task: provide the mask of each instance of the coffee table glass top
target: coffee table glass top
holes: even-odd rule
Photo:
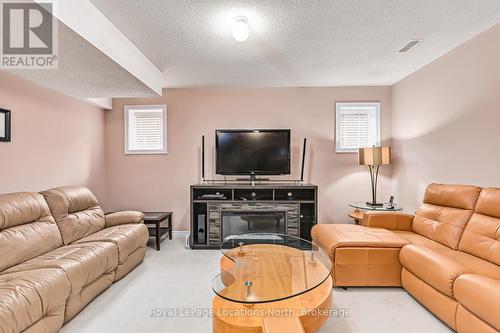
[[[221,261],[221,273],[214,278],[212,286],[215,293],[226,300],[242,303],[264,303],[282,300],[302,294],[317,287],[330,278],[331,262],[327,254],[316,245],[304,239],[288,235],[267,233],[256,233],[243,235],[229,236],[221,243],[221,250],[223,254]]]
[[[393,208],[388,208],[389,203],[385,203],[381,206],[373,206],[369,205],[365,202],[353,202],[355,203],[350,203],[349,206],[358,209],[362,210],[381,211],[402,211],[403,207],[396,205],[395,204]]]

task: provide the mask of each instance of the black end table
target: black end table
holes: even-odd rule
[[[172,212],[144,212],[144,225],[154,225],[154,227],[148,227],[150,237],[151,236],[156,236],[156,250],[159,251],[160,249],[160,243],[161,237],[168,233],[169,239],[172,239]],[[161,222],[165,222],[166,226],[161,226]]]

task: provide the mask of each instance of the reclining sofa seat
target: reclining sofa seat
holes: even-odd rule
[[[480,271],[497,268],[480,259],[458,251],[459,243],[465,228],[472,215],[481,191],[480,187],[461,185],[448,185],[432,184],[427,187],[422,204],[417,210],[411,225],[411,232],[419,236],[411,236],[409,231],[402,234],[418,240],[416,244],[411,244],[402,248],[400,254],[400,261],[403,267],[402,272],[402,284],[405,289],[452,328],[456,329],[455,319],[456,315],[457,303],[453,293],[453,284],[456,278],[466,272],[466,267],[470,267]],[[421,241],[421,236],[431,241]]]
[[[459,244],[459,251],[483,260],[491,264],[485,269],[480,271],[474,267],[468,267],[467,274],[462,275],[454,282],[454,296],[460,302],[457,309],[456,324],[459,332],[470,333],[480,332],[491,333],[500,331],[500,274],[499,270],[500,260],[500,188],[486,188],[481,191],[474,213],[467,224]]]
[[[423,204],[414,215],[391,213],[369,213],[364,216],[363,226],[343,225],[318,225],[313,228],[313,240],[324,249],[339,249],[338,234],[348,231],[352,234],[376,234],[389,232],[404,239],[407,243],[403,245],[399,253],[399,261],[402,266],[401,273],[401,283],[404,288],[452,328],[461,332],[497,332],[500,328],[498,317],[499,298],[485,303],[472,290],[482,282],[487,286],[495,286],[490,292],[494,295],[500,294],[500,189],[483,189],[473,186],[432,184],[427,187]],[[359,244],[359,236],[344,239],[341,246],[359,248],[358,253],[367,248],[366,244]],[[344,279],[341,285],[360,285],[358,280],[348,281]],[[368,257],[365,266],[370,267],[377,259]],[[359,261],[359,257],[350,258],[351,262]],[[497,306],[491,306],[492,301],[497,302]],[[335,280],[337,271],[332,271]],[[380,240],[378,246],[382,246],[384,242]],[[380,282],[380,286],[388,285]]]
[[[42,195],[35,193],[19,193],[0,195],[0,251],[3,255],[0,259],[0,332],[55,332],[66,322],[72,318],[96,296],[135,267],[144,257],[148,234],[147,228],[142,223],[144,214],[137,212],[123,212],[110,214],[105,216],[94,195],[86,187],[62,187],[43,192],[45,199]],[[32,299],[26,297],[32,294]]]
[[[56,268],[40,269],[24,272],[6,274],[5,271],[21,263],[58,248],[63,244],[57,226],[43,197],[36,193],[24,192],[0,195],[0,332],[55,332],[63,325],[66,301],[70,293],[71,285],[63,270]]]
[[[499,237],[500,220],[491,216],[500,215],[500,211],[493,209],[500,204],[500,189],[482,189],[471,186],[430,184],[426,191],[423,204],[417,211],[411,227],[414,233],[440,244],[424,243],[423,241],[402,247],[400,254],[400,261],[403,267],[402,272],[402,284],[405,289],[453,329],[463,331],[458,326],[457,312],[459,304],[454,292],[455,281],[463,274],[474,274],[495,279],[500,279],[500,266],[494,260],[495,256],[499,256],[500,252],[496,253],[495,248],[497,242],[494,237]]]
[[[115,270],[114,281],[119,280],[129,272],[143,260],[146,252],[146,245],[149,235],[147,227],[142,222],[144,217],[143,213],[130,211],[120,212],[105,215],[94,194],[87,187],[77,186],[65,186],[42,192],[61,232],[62,239],[65,245],[75,244],[81,246],[98,242],[111,242],[117,247],[118,255],[118,264]]]

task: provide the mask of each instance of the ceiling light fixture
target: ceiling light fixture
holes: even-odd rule
[[[243,16],[240,16],[235,18],[234,23],[232,27],[232,35],[235,40],[239,42],[243,42],[247,40],[249,38],[250,30],[247,18]]]

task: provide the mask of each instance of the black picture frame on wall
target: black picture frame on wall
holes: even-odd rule
[[[0,108],[0,142],[10,142],[11,140],[11,111],[6,109]]]

